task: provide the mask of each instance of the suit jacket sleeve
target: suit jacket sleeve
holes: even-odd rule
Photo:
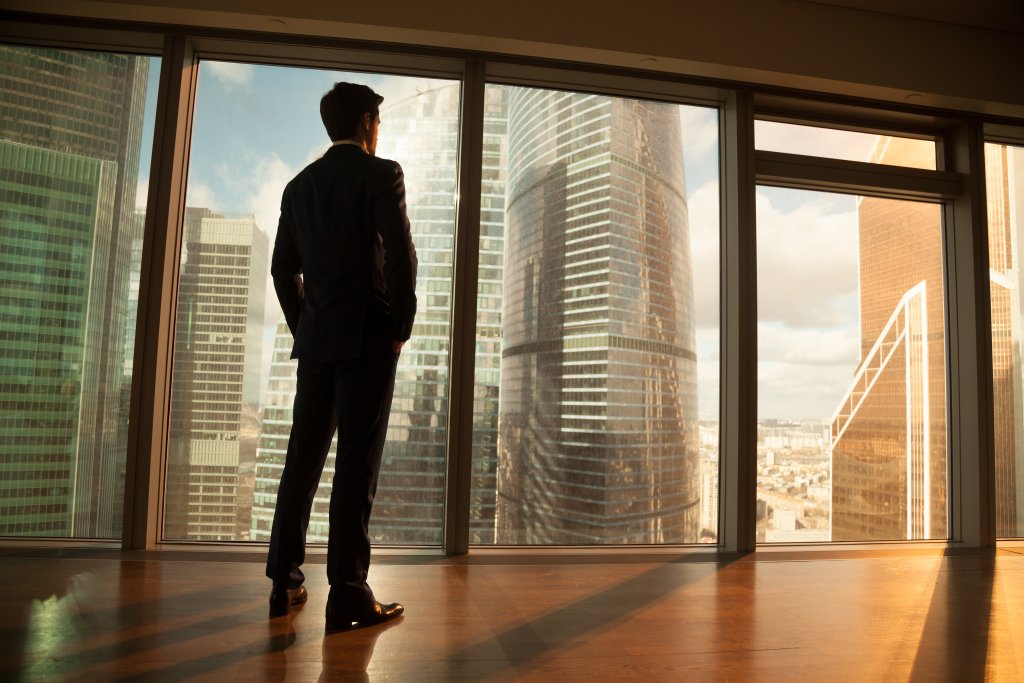
[[[295,239],[293,215],[290,209],[290,187],[286,187],[283,195],[278,229],[272,256],[271,273],[277,296],[288,325],[294,338],[297,329],[303,297],[302,262],[298,252]]]
[[[406,341],[411,335],[417,304],[415,291],[417,264],[417,258],[406,210],[404,175],[400,165],[395,163],[383,182],[374,202],[374,220],[384,248],[384,274],[387,285],[390,310],[392,315],[392,335],[394,340]]]

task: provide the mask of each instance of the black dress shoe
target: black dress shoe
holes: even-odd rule
[[[347,606],[343,607],[328,604],[326,618],[326,628],[330,630],[341,629],[350,629],[354,626],[368,626],[383,623],[394,619],[402,615],[404,611],[404,606],[398,603],[383,604],[375,600],[370,606],[362,609],[353,609]]]
[[[306,602],[308,596],[304,585],[294,589],[286,589],[275,585],[271,592],[269,600],[271,617],[282,616],[288,612],[291,606],[299,605]]]

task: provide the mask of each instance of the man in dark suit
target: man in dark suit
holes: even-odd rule
[[[415,284],[417,261],[406,212],[403,173],[398,163],[375,157],[381,97],[366,86],[338,82],[321,100],[321,116],[333,145],[322,157],[302,170],[285,188],[271,268],[275,289],[294,339],[292,358],[298,358],[297,386],[289,444],[277,500],[266,573],[272,579],[271,616],[279,615],[307,599],[301,568],[311,507],[334,432],[338,432],[336,467],[330,500],[327,575],[331,587],[327,605],[327,627],[338,628],[389,621],[404,612],[403,605],[378,603],[366,581],[370,558],[369,520],[385,442],[399,352],[410,336],[416,309]]]

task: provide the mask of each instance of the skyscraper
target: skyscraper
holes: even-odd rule
[[[1024,329],[1024,300],[1021,296],[1022,280],[1021,264],[1024,257],[1020,222],[1024,216],[1024,198],[1018,190],[1020,181],[1024,176],[1024,155],[1017,147],[989,144],[985,147],[988,221],[992,339],[995,444],[996,532],[998,536],[1020,536],[1024,531],[1024,422],[1020,417],[1024,412],[1024,385],[1021,340]]]
[[[508,146],[508,87],[488,86],[485,90],[485,107],[482,156],[480,230],[478,259],[472,474],[470,517],[470,544],[491,544],[495,542],[496,480],[501,351],[504,265],[504,239]]]
[[[255,467],[255,483],[251,519],[251,540],[269,542],[271,533],[278,489],[285,462],[293,413],[293,406],[297,383],[297,360],[291,359],[293,337],[283,316],[276,326],[268,381],[262,404],[259,437]],[[328,537],[329,486],[334,472],[334,454],[336,450],[336,438],[332,442],[330,457],[321,479],[321,485],[310,516],[306,539],[311,542],[326,542]]]
[[[249,532],[258,421],[262,334],[268,263],[268,239],[251,214],[231,216],[200,208],[187,208],[176,320],[173,378],[172,383],[165,533],[168,538],[199,540],[233,540],[246,538]]]
[[[371,530],[375,541],[420,544],[440,544],[441,538],[448,408],[447,393],[451,316],[460,85],[452,83],[430,89],[382,106],[382,129],[377,149],[378,156],[398,160],[405,169],[408,213],[419,262],[417,276],[418,309],[411,339],[402,352],[397,371],[393,403]]]
[[[120,536],[127,435],[124,364],[127,348],[129,264],[149,58],[121,55],[0,45],[0,243],[0,288],[5,294],[0,369],[0,479],[11,483],[0,503],[0,534],[91,537]]]
[[[513,87],[509,95],[509,127],[497,487],[496,541],[512,544],[681,543],[698,542],[700,481],[693,289],[678,108],[669,104]]]
[[[850,388],[833,420],[831,435],[832,485],[832,541],[945,538],[947,531],[947,500],[945,326],[941,211],[937,204],[865,197],[858,202],[861,360]],[[909,139],[881,137],[872,159],[879,163],[925,167],[935,148]]]

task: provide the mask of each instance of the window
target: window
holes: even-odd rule
[[[715,542],[717,534],[718,427],[718,131],[716,110],[641,100],[492,84],[486,88],[478,293],[471,542],[476,544],[581,545]]]
[[[377,543],[440,545],[446,443],[449,318],[451,292],[460,83],[453,81],[203,61],[200,65],[193,134],[176,321],[165,535],[169,539],[268,541],[291,422],[296,362],[290,359],[292,341],[268,276],[283,187],[299,170],[322,154],[330,144],[319,117],[319,98],[339,79],[365,83],[384,96],[377,155],[399,161],[405,171],[410,220],[419,258],[417,287],[420,305],[412,340],[403,351],[398,371],[387,445],[370,532]],[[326,542],[333,445],[310,521],[309,542]]]
[[[853,161],[867,162],[932,170],[936,170],[936,146],[934,140],[874,134],[810,125],[801,125],[764,120],[755,120],[756,149],[765,151],[798,154]]]
[[[979,198],[970,195],[979,117],[894,101],[892,106],[710,80],[696,86],[665,72],[646,81],[599,69],[546,66],[452,52],[443,57],[395,44],[382,53],[332,39],[202,31],[202,36],[23,22],[7,27],[14,42],[52,41],[54,48],[0,47],[0,535],[119,538],[127,469],[133,475],[129,546],[161,540],[267,540],[290,423],[295,367],[267,274],[282,185],[327,146],[317,114],[317,98],[337,78],[366,81],[385,95],[379,154],[402,161],[420,261],[420,315],[400,370],[372,533],[376,542],[461,548],[474,545],[592,545],[721,542],[745,548],[753,537],[746,512],[757,500],[759,541],[939,539],[985,544],[993,512],[1001,537],[1021,537],[1020,389],[1017,262],[1021,172],[1018,130],[986,123],[992,138],[1017,143],[986,147],[991,271],[979,274],[969,244]],[[484,128],[479,242],[467,252],[454,244],[458,142],[474,154]],[[977,278],[990,277],[996,453],[987,464],[987,406],[968,399],[979,379]],[[159,60],[126,52],[154,54],[168,48],[167,115],[159,131],[159,211],[143,265],[142,234]],[[465,309],[452,293],[473,290],[464,273],[477,272],[474,357],[450,357],[449,342]],[[193,55],[414,74],[416,78],[201,60],[197,96],[188,77],[177,92],[175,75],[192,75]],[[139,345],[144,363],[132,368],[140,277],[147,291],[147,330],[174,322],[174,338]],[[453,394],[459,434],[449,436],[449,366],[466,369],[476,367],[473,402]],[[719,376],[729,381],[722,430],[723,525],[718,523]],[[327,539],[327,485],[313,508],[309,540]],[[459,121],[462,95],[486,100],[484,121]],[[195,111],[188,170],[175,167],[188,127],[178,117]],[[757,240],[749,232],[750,174],[759,179]],[[60,48],[60,41],[111,46],[119,55]],[[180,270],[180,288],[159,287],[169,259]],[[137,448],[127,448],[129,413],[139,420]],[[184,172],[190,181],[180,226],[177,196]],[[719,373],[719,318],[730,323]],[[746,149],[749,116],[755,117],[756,152]],[[157,398],[130,405],[132,377],[143,395]],[[759,358],[748,330],[759,322]],[[445,493],[444,468],[460,474]],[[477,233],[471,216],[459,235]],[[172,387],[162,373],[173,359]]]
[[[117,539],[121,536],[129,406],[147,182],[159,60],[145,56],[0,45],[0,455],[0,535]]]
[[[757,539],[761,542],[906,540],[945,538],[947,533],[945,314],[940,206],[936,204],[762,187],[758,192],[758,347],[759,366]]]

